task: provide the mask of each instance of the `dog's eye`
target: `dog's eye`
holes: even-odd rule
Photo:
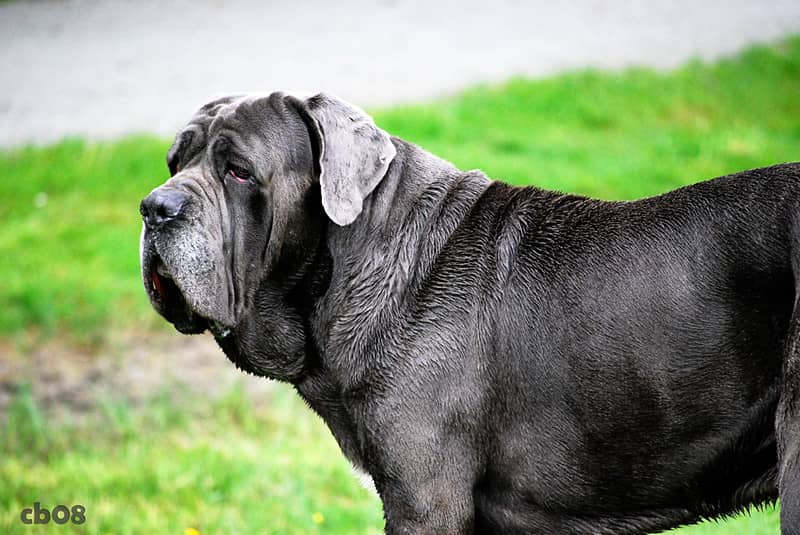
[[[245,169],[235,165],[228,163],[226,166],[226,174],[230,175],[233,178],[240,182],[245,182],[249,181],[252,177],[251,173]]]

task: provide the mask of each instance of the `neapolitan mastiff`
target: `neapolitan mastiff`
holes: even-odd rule
[[[276,92],[268,96],[229,96],[204,105],[177,137],[167,156],[171,178],[143,199],[142,273],[153,307],[184,334],[211,331],[227,357],[245,372],[289,382],[328,425],[347,459],[370,474],[383,501],[387,533],[643,533],[736,511],[780,496],[782,533],[800,533],[800,368],[798,288],[800,273],[800,164],[788,164],[731,175],[634,202],[608,202],[492,181],[479,171],[465,171],[383,131],[360,109],[325,94],[302,99]]]

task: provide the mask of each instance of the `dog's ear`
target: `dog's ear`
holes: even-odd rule
[[[397,151],[388,134],[377,127],[371,117],[360,108],[323,93],[305,99],[288,97],[301,114],[310,132],[315,149],[316,165],[320,181],[322,201],[325,212],[332,221],[341,226],[351,224],[362,211],[363,200],[372,192],[384,176]]]

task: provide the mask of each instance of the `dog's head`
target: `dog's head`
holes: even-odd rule
[[[388,136],[360,109],[324,94],[303,99],[275,92],[268,96],[228,96],[204,105],[176,137],[167,157],[171,178],[143,199],[140,209],[144,223],[141,241],[141,267],[145,287],[153,307],[183,333],[199,333],[209,328],[218,339],[223,338],[264,307],[255,296],[267,276],[279,269],[288,280],[293,276],[292,267],[307,251],[311,237],[330,222],[343,226],[352,223],[362,210],[362,203],[385,174],[396,151]]]

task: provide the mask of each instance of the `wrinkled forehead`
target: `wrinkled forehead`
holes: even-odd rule
[[[296,163],[305,164],[310,155],[310,147],[304,123],[286,103],[282,94],[265,95],[249,94],[224,97],[208,103],[201,108],[178,136],[173,147],[176,151],[181,148],[182,140],[186,146],[191,145],[194,152],[209,151],[227,148],[251,155],[281,160],[287,163]]]
[[[239,97],[224,105],[218,107],[208,128],[207,143],[212,144],[219,140],[236,146],[241,150],[255,151],[273,147],[281,140],[281,133],[286,131],[289,118],[268,96],[249,95]]]

